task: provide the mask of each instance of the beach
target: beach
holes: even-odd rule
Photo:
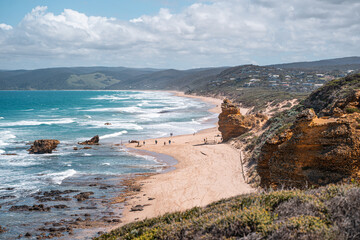
[[[242,173],[242,168],[240,160],[240,152],[227,143],[221,143],[221,134],[216,127],[203,130],[194,134],[176,136],[153,139],[140,140],[140,148],[137,143],[126,144],[130,151],[138,152],[144,150],[168,155],[174,158],[178,161],[174,170],[144,178],[139,179],[137,184],[141,186],[141,190],[127,199],[123,213],[122,223],[112,229],[134,221],[150,218],[162,215],[170,212],[186,210],[197,206],[201,207],[222,199],[242,194],[250,193],[255,191],[249,184],[245,183]],[[190,97],[211,103],[216,106],[208,111],[215,113],[220,113],[222,100],[208,97],[189,96],[178,92],[173,92],[174,94],[184,97]],[[242,113],[246,113],[247,109],[242,109]]]

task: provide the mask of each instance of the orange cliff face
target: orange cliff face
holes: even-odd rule
[[[237,137],[247,132],[260,125],[266,118],[265,116],[260,116],[263,118],[258,118],[254,116],[250,115],[249,116],[245,116],[240,113],[240,109],[233,104],[229,99],[225,99],[221,105],[222,111],[219,117],[219,123],[218,121],[219,128],[218,128],[222,135],[224,141],[227,141],[232,138]]]
[[[290,128],[276,135],[267,141],[262,147],[258,162],[258,172],[261,178],[261,185],[264,187],[297,187],[301,188],[305,187],[325,185],[329,183],[335,183],[347,178],[355,177],[359,178],[360,160],[360,114],[356,112],[347,114],[346,109],[357,106],[359,97],[355,101],[349,102],[340,109],[339,104],[335,104],[332,110],[333,116],[323,117],[318,118],[313,109],[307,109],[298,115],[296,120]],[[360,96],[357,92],[355,96]]]

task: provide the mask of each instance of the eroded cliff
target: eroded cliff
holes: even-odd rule
[[[219,131],[222,133],[223,141],[227,141],[232,138],[237,137],[255,128],[260,126],[261,122],[262,122],[267,118],[264,116],[259,116],[257,117],[253,115],[247,115],[245,116],[240,113],[240,109],[236,106],[229,100],[225,99],[221,105],[222,111],[219,117],[218,126],[219,124]]]
[[[257,170],[261,178],[261,185],[265,187],[295,187],[318,186],[341,181],[342,179],[358,178],[360,174],[360,91],[350,87],[360,83],[360,76],[348,78],[353,84],[346,85],[346,77],[341,85],[336,85],[336,90],[334,90],[334,83],[330,82],[331,91],[327,85],[310,96],[304,103],[305,107],[313,106],[315,110],[307,108],[300,113],[290,127],[280,131],[271,137],[269,137],[262,147],[259,156]]]

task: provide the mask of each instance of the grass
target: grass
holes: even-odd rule
[[[215,202],[203,208],[196,207],[184,212],[177,212],[129,224],[98,237],[97,240],[114,239],[237,239],[241,238],[250,239],[355,239],[360,232],[360,200],[360,186],[356,183],[349,183],[340,185],[331,185],[317,189],[269,191],[261,193],[235,197]]]
[[[211,96],[217,96],[215,95],[225,96],[231,100],[236,103],[241,103],[245,107],[254,107],[254,112],[265,110],[267,104],[271,102],[272,107],[273,106],[284,101],[296,99],[301,100],[305,99],[310,93],[296,92],[288,92],[276,90],[268,88],[262,88],[258,87],[254,88],[238,88],[235,84],[230,86],[221,86],[209,88],[204,88],[192,90],[186,93],[195,93],[200,95]]]

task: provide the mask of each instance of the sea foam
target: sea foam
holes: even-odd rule
[[[73,123],[75,120],[71,118],[64,118],[56,120],[52,119],[45,119],[40,121],[34,120],[24,120],[12,122],[6,122],[0,123],[0,126],[5,127],[25,126],[34,126],[43,125],[62,124],[66,124]]]
[[[61,184],[63,180],[76,174],[77,172],[77,171],[73,169],[68,169],[70,170],[63,171],[63,172],[47,174],[46,176],[51,178],[50,179],[53,183],[61,185],[59,184]]]
[[[114,133],[101,136],[100,135],[100,139],[114,138],[115,137],[120,136],[127,133],[127,131],[125,130],[122,131]]]

